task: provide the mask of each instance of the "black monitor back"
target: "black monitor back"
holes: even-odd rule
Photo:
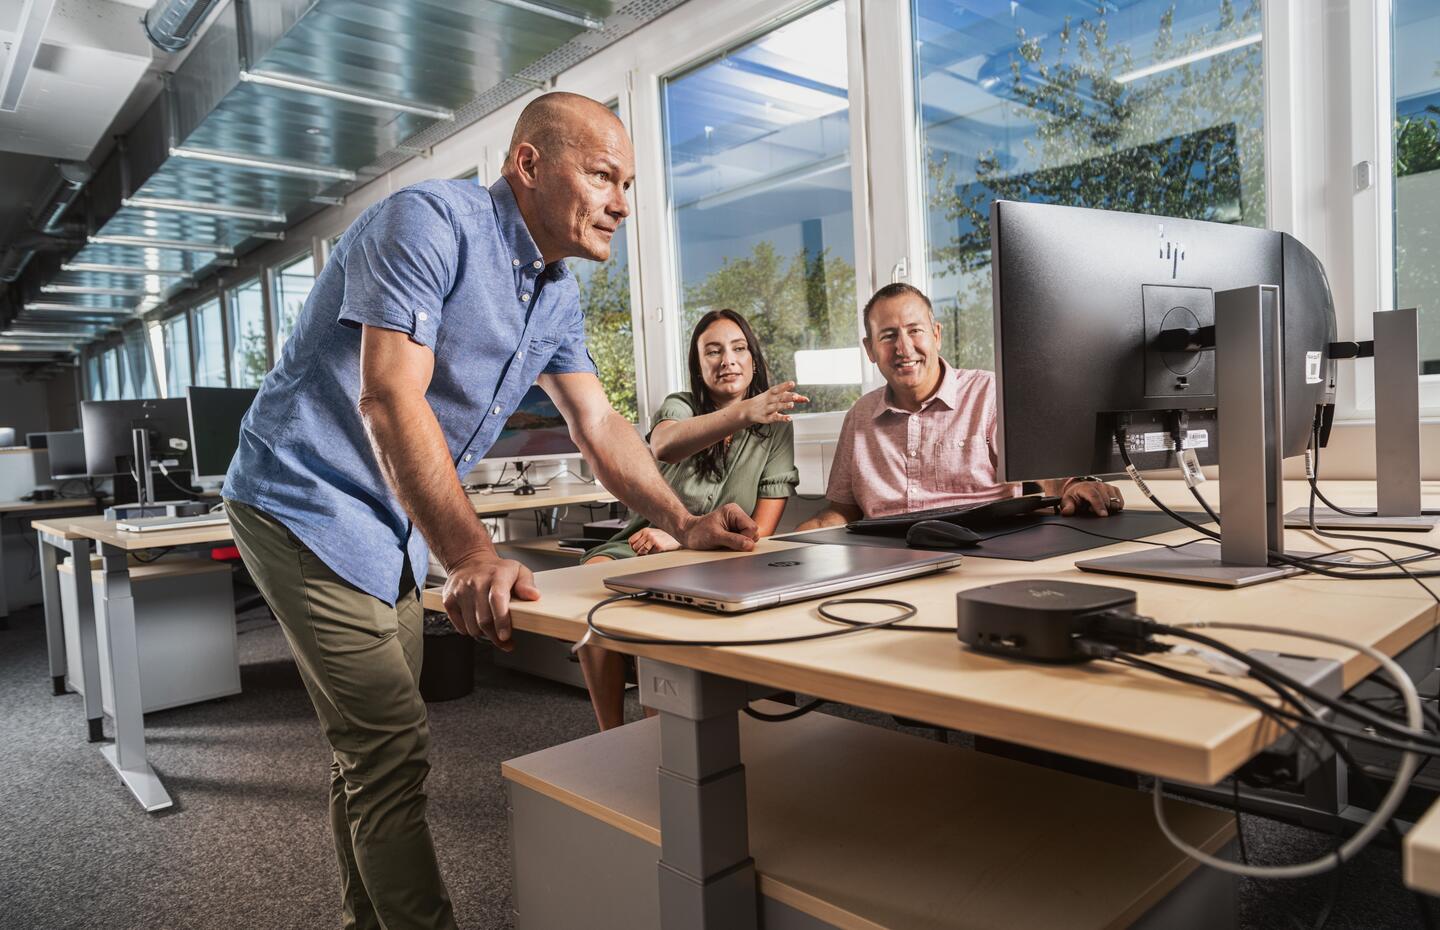
[[[151,459],[189,465],[189,432],[186,401],[182,399],[144,399],[113,401],[85,401],[81,403],[82,430],[85,437],[87,474],[97,477],[128,472],[133,458],[132,430],[143,427],[150,431]],[[184,450],[172,446],[171,440],[184,441]]]
[[[83,432],[78,431],[43,433],[46,437],[46,445],[52,479],[60,479],[82,477],[87,475],[86,453]]]
[[[189,422],[195,476],[225,475],[238,446],[241,421],[258,393],[258,389],[190,386],[187,397]]]
[[[1317,404],[1324,403],[1330,386],[1325,351],[1334,337],[1334,311],[1320,263],[1294,239],[1275,232],[1234,225],[1052,205],[996,201],[991,212],[992,266],[1001,474],[1009,482],[1122,470],[1113,437],[1117,424],[1128,423],[1133,458],[1140,469],[1174,465],[1168,450],[1169,410],[1185,410],[1201,464],[1215,464],[1218,452],[1214,352],[1162,353],[1151,348],[1155,336],[1164,329],[1214,326],[1214,291],[1271,284],[1281,289],[1285,397],[1284,454],[1304,452]]]

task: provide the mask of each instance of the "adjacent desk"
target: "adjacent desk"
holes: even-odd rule
[[[0,534],[3,534],[4,522],[13,519],[23,527],[25,519],[43,515],[79,514],[94,512],[97,502],[92,498],[69,498],[44,501],[0,501]],[[4,543],[0,538],[0,626],[4,626],[4,619],[9,615]]]
[[[662,829],[694,836],[721,805],[723,818],[744,817],[706,787],[713,778],[722,788],[739,765],[735,712],[752,696],[745,683],[807,694],[1144,773],[1202,785],[1215,785],[1279,736],[1278,728],[1255,710],[1226,698],[1135,670],[1099,663],[1059,668],[1019,663],[969,652],[950,635],[879,630],[826,641],[757,648],[679,648],[604,642],[605,647],[640,657],[641,702],[661,712],[661,756],[688,760],[685,774],[699,794],[692,804],[661,805]],[[1074,569],[1075,555],[1034,562],[973,559],[951,572],[873,589],[866,594],[906,600],[920,608],[914,624],[953,623],[956,590],[1020,578],[1052,578],[1137,590],[1140,611],[1168,622],[1211,619],[1250,622],[1281,630],[1298,625],[1356,640],[1396,655],[1436,627],[1436,603],[1411,580],[1361,581],[1302,576],[1234,591],[1084,573]],[[752,639],[826,630],[811,601],[731,618],[651,603],[621,602],[598,613],[597,622],[616,631],[658,638]],[[636,570],[627,560],[537,574],[540,601],[511,603],[515,628],[574,641],[584,634],[586,611],[611,592],[602,585],[604,577]],[[710,910],[716,896],[755,893],[722,878],[743,867],[743,858],[708,862],[702,874],[679,872],[662,860],[661,873],[688,907]],[[1372,672],[1375,664],[1357,652],[1275,635],[1227,633],[1223,637],[1234,645],[1333,658],[1342,664],[1347,690]],[[1343,506],[1373,497],[1373,483],[1329,482],[1325,490]],[[739,555],[680,551],[645,558],[646,569]],[[1290,530],[1288,548],[1335,549],[1342,545]],[[1189,500],[1180,482],[1153,482],[1152,487],[1168,503]],[[1206,669],[1197,659],[1164,657],[1159,661],[1203,675]],[[780,552],[804,543],[763,541],[757,552]],[[1173,544],[1195,537],[1183,528],[1154,539]],[[1440,484],[1426,483],[1427,505],[1440,503]],[[1291,503],[1303,500],[1303,482],[1285,486]],[[855,617],[879,620],[886,613],[851,607]],[[1140,550],[1142,543],[1107,545],[1106,553]],[[427,607],[438,601],[427,591]]]
[[[70,557],[76,566],[88,565],[93,547],[102,557],[103,582],[92,605],[87,597],[78,597],[84,703],[89,739],[95,743],[104,737],[98,663],[106,662],[114,689],[114,743],[100,748],[102,753],[147,812],[171,807],[172,801],[146,756],[129,560],[132,555],[149,550],[193,548],[231,543],[233,536],[228,524],[137,533],[118,530],[116,523],[95,515],[33,522],[39,541],[49,660],[54,693],[63,694],[66,663],[57,564],[62,554]],[[469,498],[478,516],[615,499],[599,485],[557,482],[533,495],[473,494]]]

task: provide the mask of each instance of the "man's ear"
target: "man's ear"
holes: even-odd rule
[[[878,364],[871,338],[867,333],[862,339],[862,344],[871,363]]]
[[[516,147],[511,159],[512,172],[515,178],[524,186],[528,188],[534,188],[537,184],[537,176],[538,166],[541,156],[539,150],[529,142],[521,142]]]

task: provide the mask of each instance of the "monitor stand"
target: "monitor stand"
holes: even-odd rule
[[[1232,588],[1244,587],[1301,573],[1300,567],[1271,563],[1269,553],[1285,551],[1280,507],[1283,392],[1278,287],[1254,286],[1215,293],[1215,344],[1220,444],[1220,512],[1224,521],[1220,544],[1197,544],[1178,549],[1161,548],[1076,562],[1081,570]],[[1319,553],[1288,553],[1295,556],[1320,557]]]
[[[1361,506],[1354,508],[1359,513],[1344,513],[1318,506],[1314,510],[1315,525],[1321,529],[1427,532],[1440,523],[1440,512],[1423,510],[1421,504],[1418,349],[1418,311],[1414,308],[1374,313],[1374,372],[1376,400],[1375,427],[1377,506]],[[1285,526],[1305,529],[1311,525],[1308,505],[1286,513]]]

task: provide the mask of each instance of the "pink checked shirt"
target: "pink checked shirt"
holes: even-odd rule
[[[998,480],[995,445],[996,413],[994,374],[988,371],[953,368],[942,360],[943,376],[937,392],[914,414],[892,405],[888,386],[863,395],[845,416],[825,496],[834,503],[858,506],[866,518],[1020,496],[1020,486]]]

